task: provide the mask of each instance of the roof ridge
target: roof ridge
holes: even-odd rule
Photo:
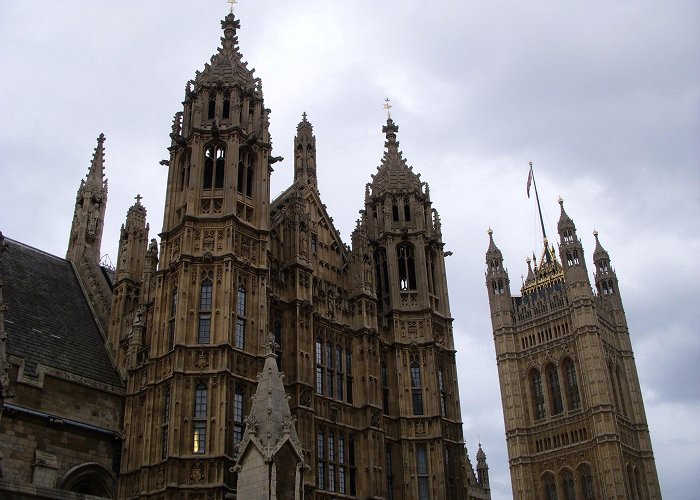
[[[68,260],[63,257],[58,256],[27,244],[9,237],[5,236],[5,240],[10,243],[15,244],[26,249],[31,250],[37,253],[51,257],[64,262],[68,262]]]

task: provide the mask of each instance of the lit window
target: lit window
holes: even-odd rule
[[[206,384],[202,382],[197,384],[195,391],[195,395],[193,421],[193,453],[198,454],[202,454],[206,452],[206,426],[208,399],[208,390]]]

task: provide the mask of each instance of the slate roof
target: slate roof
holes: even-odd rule
[[[25,376],[34,376],[39,363],[96,381],[118,387],[124,386],[107,352],[103,337],[98,328],[70,262],[10,239],[6,237],[7,248],[0,259],[0,279],[4,280],[3,297],[7,309],[5,315],[5,329],[8,335],[7,344],[8,355],[14,355],[25,360]]]

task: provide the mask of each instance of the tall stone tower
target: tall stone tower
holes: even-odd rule
[[[508,273],[503,264],[503,257],[489,230],[490,243],[486,254],[486,278],[498,367],[514,498],[573,499],[657,499],[661,497],[644,408],[627,325],[615,272],[595,232],[596,246],[593,258],[595,269],[595,290],[591,287],[582,246],[573,221],[566,213],[560,199],[561,213],[558,225],[560,262],[546,238],[540,260],[528,261],[528,272],[519,296],[511,296]]]
[[[438,498],[466,498],[466,459],[463,440],[452,327],[447,288],[440,218],[431,203],[428,185],[405,163],[396,138],[398,127],[390,117],[382,130],[386,136],[384,157],[365,193],[365,207],[358,230],[366,240],[373,257],[379,343],[379,371],[376,383],[385,424],[386,475],[393,491],[387,498],[417,499]]]
[[[241,59],[236,34],[240,22],[230,13],[222,22],[223,36],[219,50],[186,87],[183,111],[176,113],[172,127],[166,198],[159,258],[155,240],[146,248],[145,210],[139,202],[129,211],[120,242],[114,312],[110,340],[121,368],[128,374],[120,487],[122,497],[220,498],[236,489],[232,467],[236,446],[242,440],[245,410],[255,387],[255,377],[262,367],[268,328],[267,278],[268,274],[270,142],[267,110],[264,105],[261,83]]]

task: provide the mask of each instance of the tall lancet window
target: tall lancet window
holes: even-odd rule
[[[242,285],[238,287],[237,294],[236,313],[237,313],[235,337],[235,348],[244,349],[245,345],[246,323],[246,300],[247,300],[245,287]]]
[[[411,385],[412,393],[412,397],[413,415],[424,415],[422,392],[422,383],[421,378],[420,365],[417,361],[413,361],[410,366]]]
[[[198,343],[202,344],[206,344],[210,342],[211,332],[211,322],[212,296],[213,284],[211,279],[207,277],[202,280],[200,287],[199,319],[198,332]]]
[[[205,149],[205,155],[203,181],[203,190],[219,189],[223,189],[224,180],[225,158],[225,148],[221,145],[217,146],[211,145]]]
[[[251,151],[241,150],[240,155],[240,160],[238,165],[237,178],[237,192],[251,198],[253,194],[254,168],[254,155]]]
[[[428,465],[426,449],[425,445],[418,445],[416,448],[416,472],[417,472],[419,500],[429,500],[430,497],[429,492],[429,484]]]
[[[546,375],[548,382],[552,408],[551,409],[553,415],[557,415],[563,412],[563,405],[558,372],[555,366],[550,364],[546,370]]]
[[[572,359],[566,358],[563,363],[563,366],[566,379],[566,392],[569,411],[580,408],[580,397],[577,378],[576,369]]]
[[[409,244],[402,244],[397,247],[397,253],[399,272],[399,279],[400,291],[416,290],[416,277],[415,268],[414,247]]]
[[[543,420],[546,416],[546,409],[543,388],[540,372],[533,369],[530,375],[532,396],[533,400],[533,411],[535,420]]]
[[[208,389],[206,383],[201,382],[196,385],[193,418],[193,454],[204,454],[206,451],[206,433],[208,397]]]

